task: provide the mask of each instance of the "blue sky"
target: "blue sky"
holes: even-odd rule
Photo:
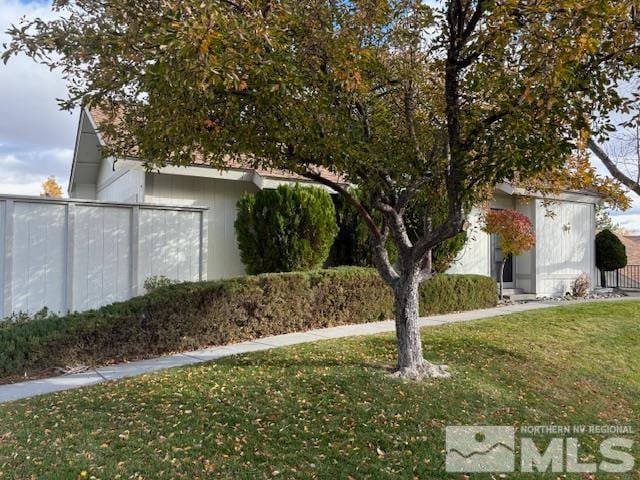
[[[65,85],[58,75],[24,57],[12,58],[7,66],[0,65],[0,193],[39,195],[41,182],[50,175],[54,175],[66,191],[77,125],[78,112],[60,112],[56,99],[65,96]],[[5,32],[12,23],[17,23],[22,16],[32,17],[51,18],[50,1],[0,0],[0,46],[8,40]],[[629,230],[640,234],[640,199],[634,196],[634,207],[626,212],[614,212],[615,220]],[[598,164],[599,169],[604,172],[604,168]]]
[[[5,66],[0,64],[0,193],[38,194],[43,180],[53,174],[65,188],[71,162],[77,123],[77,115],[59,111],[56,99],[64,96],[65,86],[58,75],[24,57],[15,57]],[[22,16],[47,18],[53,15],[48,1],[30,2],[21,2],[17,0],[0,0],[0,46],[8,40],[5,32],[12,23],[17,23]]]

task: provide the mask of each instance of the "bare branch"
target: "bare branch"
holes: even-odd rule
[[[432,255],[432,251],[428,251],[423,258],[421,265],[420,263],[420,268],[419,281],[422,282],[429,279],[433,277],[433,268]]]
[[[426,255],[439,243],[444,239],[450,238],[463,231],[465,218],[462,208],[455,208],[450,211],[449,217],[446,221],[434,228],[430,228],[415,244],[412,252],[415,262],[423,262]]]
[[[640,196],[640,184],[634,181],[618,168],[616,164],[602,148],[596,144],[594,140],[590,138],[588,144],[589,149],[601,160],[612,176]]]
[[[409,252],[413,245],[409,238],[404,221],[401,214],[396,211],[393,207],[379,200],[373,205],[384,214],[387,220],[387,223],[396,242],[400,250],[404,254]]]
[[[484,11],[484,0],[478,0],[476,8],[472,16],[463,31],[460,37],[464,40],[467,40],[473,33],[483,15]]]
[[[413,88],[413,81],[408,81],[405,87],[404,98],[404,111],[410,138],[411,140],[416,157],[416,161],[420,159],[421,155],[420,145],[418,139],[415,126],[415,104]]]

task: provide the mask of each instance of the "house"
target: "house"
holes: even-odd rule
[[[81,113],[69,186],[69,197],[107,201],[208,207],[208,255],[207,274],[209,279],[237,276],[244,273],[235,238],[234,223],[236,216],[236,203],[244,193],[291,183],[313,183],[303,178],[284,171],[255,169],[241,163],[230,163],[228,170],[220,171],[198,162],[186,167],[167,166],[155,172],[146,172],[140,158],[101,158],[101,147],[105,145],[98,129],[102,118],[99,112],[86,110]],[[601,201],[600,196],[587,192],[566,192],[555,198],[553,205],[546,205],[546,201],[505,184],[497,187],[491,208],[513,208],[528,216],[535,226],[537,241],[536,249],[507,263],[505,275],[506,287],[516,291],[540,296],[561,295],[569,291],[571,282],[584,271],[595,279],[595,205]],[[452,273],[475,273],[497,277],[497,266],[502,258],[498,243],[478,228],[479,210],[471,214],[471,227],[468,243],[451,269]]]
[[[565,192],[553,198],[531,195],[508,184],[498,185],[489,207],[497,209],[514,209],[525,215],[532,221],[536,236],[536,244],[532,250],[507,262],[504,275],[505,289],[538,296],[559,296],[571,291],[571,283],[582,273],[587,273],[594,282],[596,278],[595,255],[595,206],[601,202],[601,196],[588,192]],[[486,275],[498,279],[499,266],[503,258],[496,238],[485,233],[479,228],[481,211],[476,210],[471,213],[469,234],[469,240],[450,269],[450,273],[470,273]]]

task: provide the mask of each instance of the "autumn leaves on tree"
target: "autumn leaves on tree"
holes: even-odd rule
[[[187,165],[197,153],[217,168],[224,168],[229,158],[250,158],[255,166],[285,168],[331,188],[346,198],[371,231],[371,246],[379,273],[394,292],[398,355],[397,374],[407,378],[448,375],[446,369],[424,360],[418,324],[418,284],[433,277],[431,253],[435,245],[464,231],[468,209],[488,197],[497,183],[517,179],[524,182],[566,165],[586,128],[607,134],[593,119],[626,101],[609,85],[628,76],[639,60],[629,1],[575,0],[571,2],[504,0],[451,0],[432,2],[413,0],[331,1],[327,0],[199,1],[87,0],[57,4],[65,14],[53,21],[33,20],[9,30],[12,40],[3,58],[22,52],[59,71],[69,80],[69,97],[62,106],[100,106],[110,115],[101,132],[114,140],[106,154],[126,157],[134,146],[150,168],[171,164]],[[418,238],[408,236],[407,212],[416,202],[426,206]],[[392,264],[385,245],[393,242],[398,261]],[[356,198],[343,184],[356,184],[364,195]],[[341,174],[342,183],[322,173],[328,171]]]
[[[535,233],[531,220],[526,216],[512,209],[504,209],[502,210],[491,210],[486,213],[484,217],[484,231],[497,237],[502,255],[499,275],[500,291],[500,299],[503,300],[504,286],[504,272],[505,266],[510,257],[512,258],[521,255],[531,249],[535,244]]]
[[[55,177],[49,176],[42,184],[42,196],[50,198],[58,198],[62,197],[62,188],[56,181]]]

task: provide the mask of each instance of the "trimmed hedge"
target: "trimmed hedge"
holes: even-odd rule
[[[375,270],[356,267],[344,267],[320,271],[262,275],[210,282],[178,284],[160,288],[146,295],[87,312],[16,323],[6,322],[0,325],[0,377],[35,373],[58,366],[91,365],[156,356],[160,354],[248,340],[261,337],[330,326],[377,321],[392,317],[393,293],[385,286]],[[433,314],[496,306],[497,301],[496,288],[493,280],[487,277],[468,275],[443,275],[423,284],[421,291],[421,315]]]
[[[435,277],[429,281],[422,284],[420,290],[420,314],[424,316],[493,307],[497,305],[497,291],[496,282],[492,278],[478,275],[447,275],[443,274]]]

